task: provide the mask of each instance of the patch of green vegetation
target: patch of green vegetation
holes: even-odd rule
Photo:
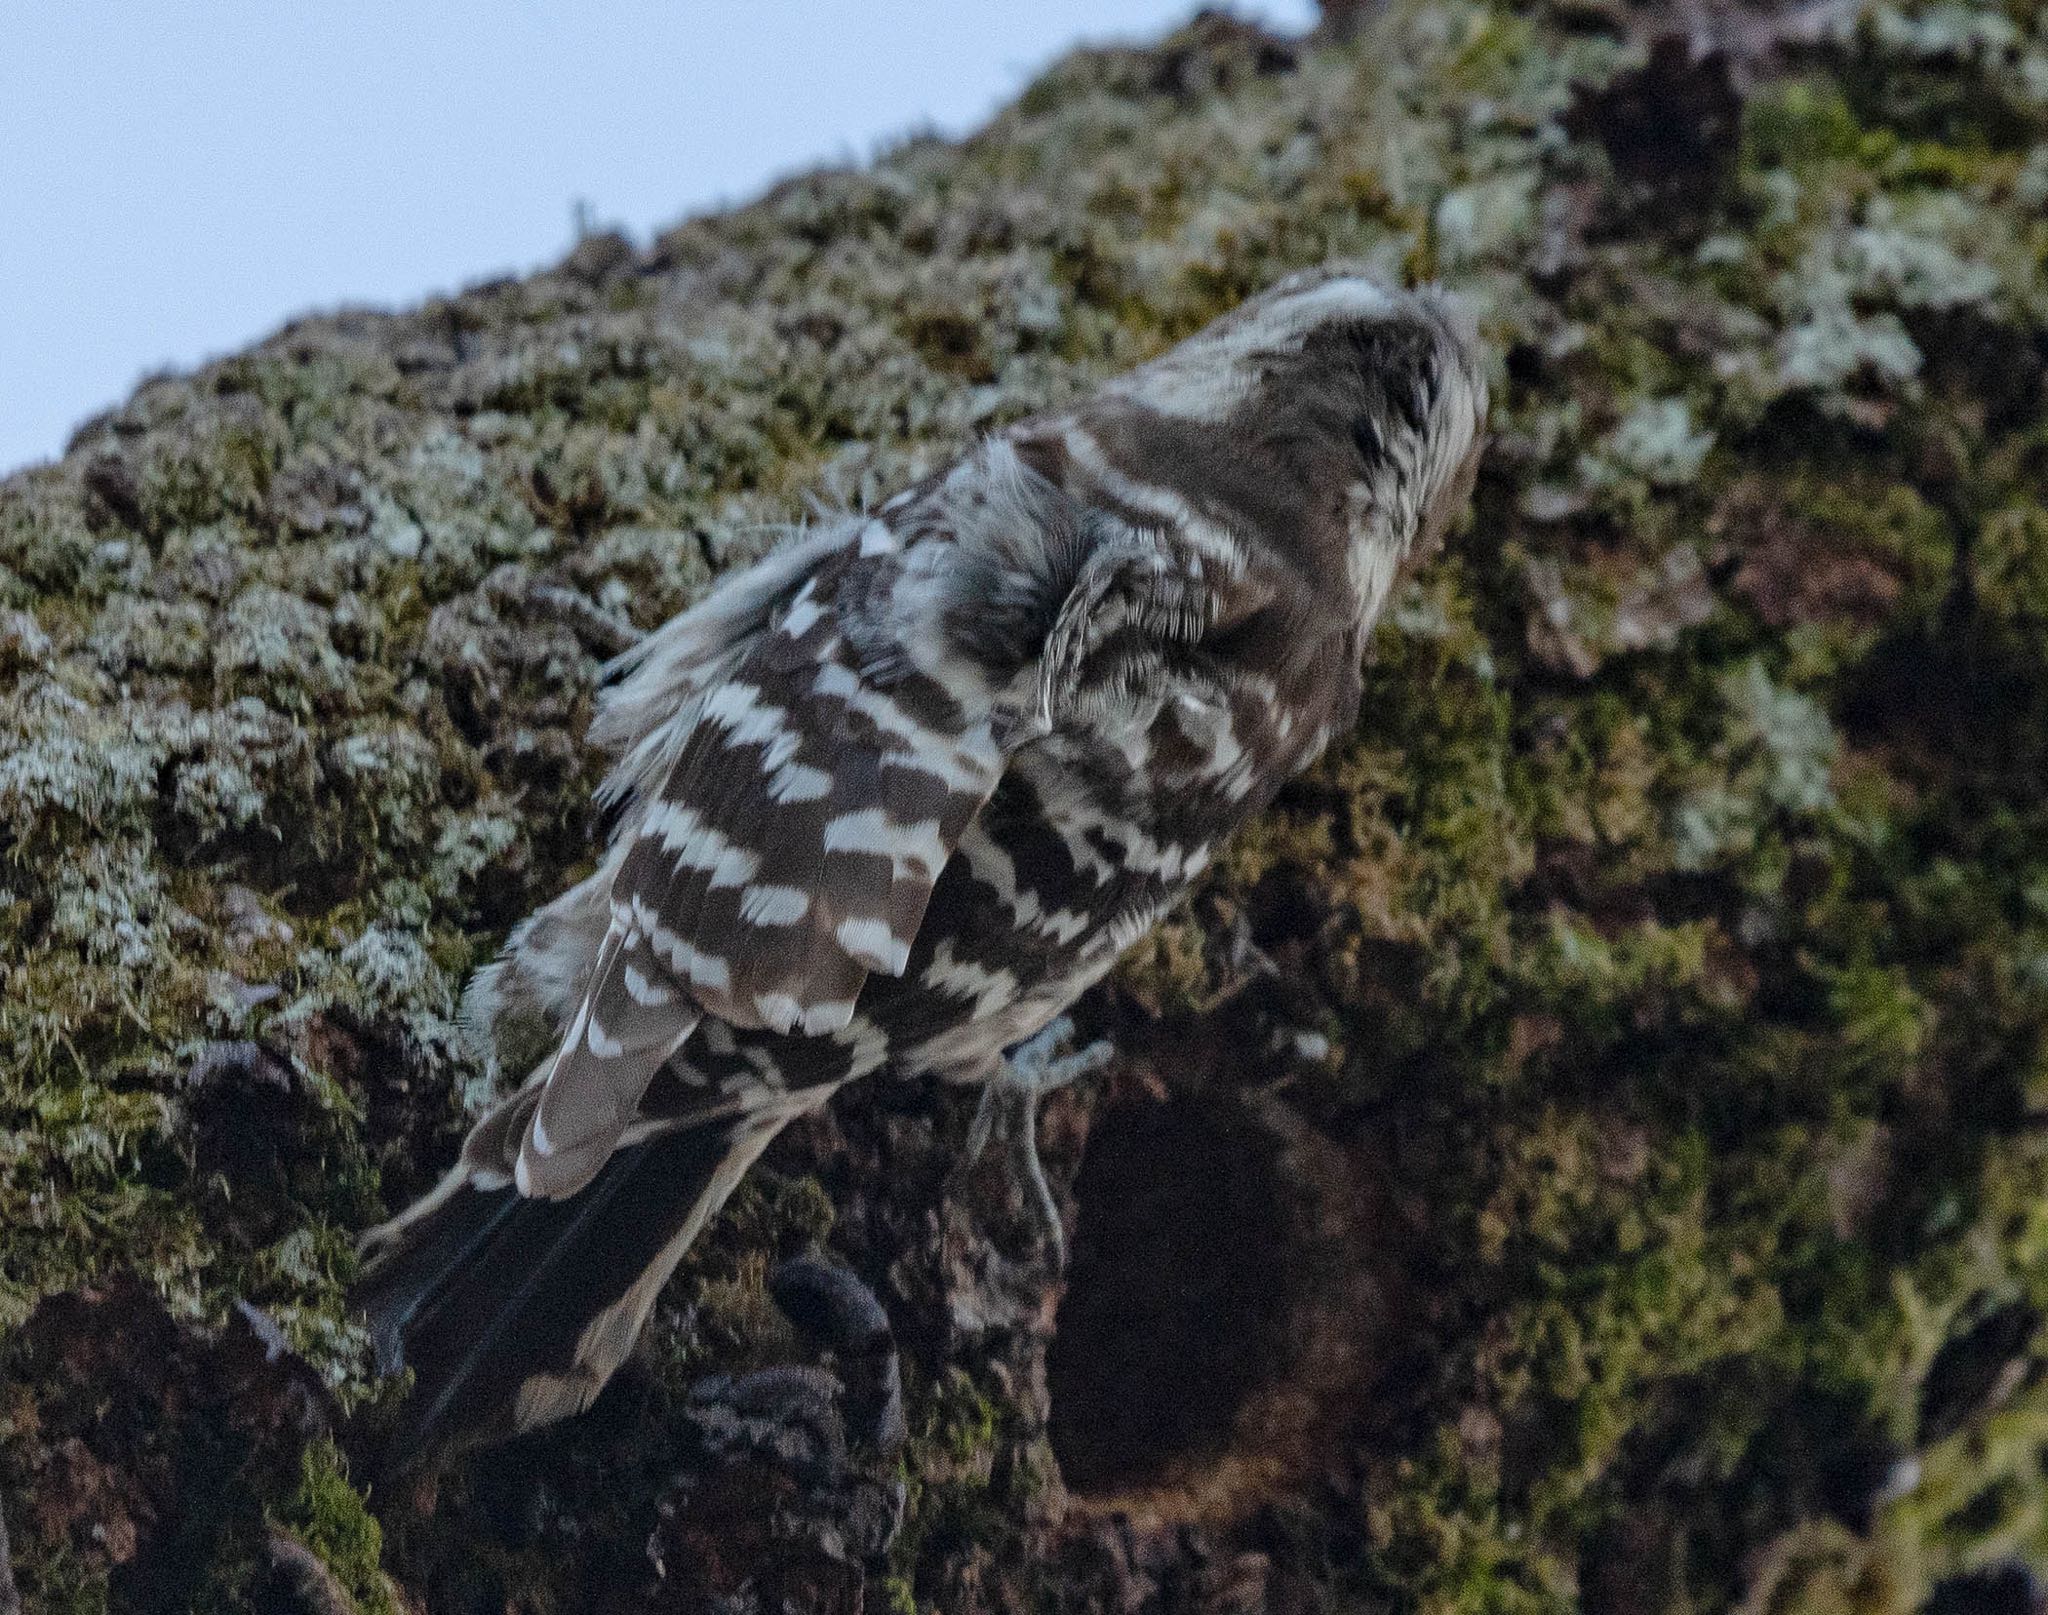
[[[279,1507],[275,1522],[318,1555],[363,1615],[401,1615],[401,1607],[382,1570],[383,1532],[362,1497],[350,1483],[341,1455],[331,1442],[320,1441],[304,1449],[298,1490]]]
[[[1829,78],[1791,78],[1763,87],[1745,102],[1742,157],[1748,168],[1810,172],[1831,164],[1871,166],[1887,146],[1883,136],[1868,131],[1857,119],[1836,82]]]
[[[889,1608],[915,1612],[940,1607],[927,1592],[921,1596],[918,1569],[948,1551],[970,1546],[978,1553],[1001,1556],[1013,1553],[1023,1526],[1022,1511],[1029,1489],[1026,1471],[1005,1448],[1004,1429],[1012,1418],[1001,1397],[979,1388],[964,1372],[954,1367],[911,1400],[912,1437],[900,1461],[909,1492],[904,1522],[891,1548],[890,1572],[881,1592]]]

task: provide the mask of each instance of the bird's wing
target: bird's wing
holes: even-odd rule
[[[610,927],[521,1143],[516,1175],[525,1193],[563,1196],[587,1183],[633,1118],[649,1081],[707,1013],[733,1025],[821,1036],[846,1027],[869,973],[901,974],[939,872],[1003,772],[1005,715],[984,667],[935,643],[948,543],[898,544],[884,524],[872,521],[823,562],[702,699],[697,717],[664,779],[649,787],[610,890]]]
[[[1048,729],[1078,724],[1127,722],[1157,704],[1168,680],[1185,673],[1184,654],[1217,624],[1219,609],[1230,596],[1252,597],[1251,589],[1221,587],[1197,558],[1128,529],[1095,548],[1080,568],[1049,633],[1038,664],[1037,694],[1041,724]]]
[[[603,865],[586,880],[527,917],[511,934],[500,957],[476,972],[464,994],[463,1016],[474,1030],[494,1074],[506,1023],[537,1012],[558,1036],[574,1016],[610,927],[607,892],[648,799],[666,779],[699,719],[705,697],[722,682],[825,557],[845,543],[844,524],[795,536],[749,567],[726,574],[711,591],[607,664],[587,739],[617,758],[597,793],[599,804],[613,811],[618,833]],[[503,1171],[512,1171],[513,1154],[502,1158]]]
[[[1055,729],[1125,728],[1174,685],[1205,631],[1256,610],[1272,591],[1258,576],[1211,577],[1200,559],[1165,538],[1083,508],[991,447],[973,462],[966,492],[850,529],[693,701],[695,716],[664,778],[646,780],[609,893],[609,930],[521,1141],[515,1175],[524,1193],[561,1197],[587,1183],[635,1116],[650,1081],[707,1014],[733,1026],[820,1037],[846,1028],[869,975],[902,976],[938,877],[1019,747]]]
[[[707,695],[730,676],[735,664],[828,556],[844,546],[849,526],[839,523],[795,537],[745,569],[725,575],[711,592],[638,642],[603,668],[605,682],[589,732],[590,741],[619,755],[599,792],[601,802],[623,808],[622,818],[629,822],[642,801],[665,781],[697,721]]]

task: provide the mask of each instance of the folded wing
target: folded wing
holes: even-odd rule
[[[610,890],[610,929],[523,1140],[516,1173],[524,1193],[562,1197],[589,1181],[633,1118],[649,1081],[707,1013],[736,1026],[822,1036],[845,1028],[869,973],[902,974],[938,874],[1002,774],[1004,714],[985,670],[955,655],[895,655],[900,636],[930,626],[931,572],[946,561],[943,544],[901,549],[877,522],[818,567],[788,605],[703,700],[700,714],[666,778],[650,796]]]

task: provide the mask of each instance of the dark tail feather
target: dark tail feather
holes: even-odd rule
[[[392,1226],[387,1252],[374,1262],[356,1294],[386,1372],[410,1365],[415,1384],[379,1464],[393,1470],[440,1446],[469,1445],[521,1432],[586,1408],[628,1353],[660,1289],[696,1235],[787,1118],[787,1114],[721,1115],[620,1148],[586,1187],[565,1201],[522,1197],[510,1183],[494,1178],[441,1191]]]

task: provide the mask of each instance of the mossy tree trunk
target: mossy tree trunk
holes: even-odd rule
[[[1435,0],[1293,42],[1210,17],[1152,48],[1078,53],[968,142],[920,141],[634,246],[588,239],[556,270],[393,314],[314,318],[193,375],[158,378],[0,492],[0,1502],[29,1609],[307,1608],[1569,1611],[2023,1608],[2048,1544],[2048,224],[2048,13],[2030,2],[1766,10]],[[1045,1268],[999,1175],[952,1183],[966,1100],[879,1081],[782,1141],[666,1294],[639,1360],[590,1416],[403,1492],[365,1491],[328,1434],[373,1385],[344,1297],[354,1232],[432,1181],[485,1092],[454,996],[518,917],[588,868],[601,834],[584,731],[598,664],[808,508],[876,500],[997,424],[1073,397],[1294,267],[1340,256],[1453,284],[1482,310],[1499,400],[1473,524],[1379,635],[1360,728],[1256,826],[1083,1016],[1119,1046],[1109,1076],[1050,1107],[1047,1148],[1076,1236],[1064,1281]],[[702,1389],[805,1351],[763,1296],[769,1261],[816,1245],[863,1277],[894,1321],[911,1437],[897,1461],[865,1458],[828,1396],[778,1425]]]

